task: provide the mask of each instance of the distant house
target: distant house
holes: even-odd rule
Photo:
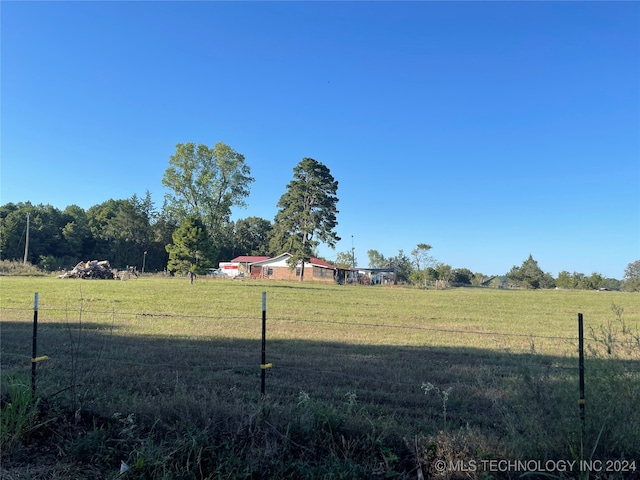
[[[245,255],[243,256],[239,256],[228,262],[220,262],[219,267],[224,274],[231,277],[235,277],[239,275],[248,275],[250,266],[253,263],[269,259],[269,256],[251,256]]]
[[[250,273],[253,278],[262,279],[295,280],[300,280],[301,268],[301,264],[292,269],[287,262],[293,255],[289,253],[284,253],[275,257],[259,261],[254,262],[250,264]],[[331,283],[335,282],[336,267],[322,260],[312,257],[304,265],[304,281],[315,281]]]

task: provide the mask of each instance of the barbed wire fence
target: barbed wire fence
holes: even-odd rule
[[[420,400],[410,400],[409,396],[420,396],[420,384],[425,381],[436,381],[442,388],[459,386],[481,370],[484,375],[503,378],[521,376],[525,358],[527,371],[555,372],[563,377],[578,380],[578,334],[571,336],[490,331],[478,329],[370,321],[349,321],[281,315],[272,317],[263,309],[266,330],[260,339],[260,315],[191,315],[111,310],[96,308],[60,305],[37,309],[40,332],[37,337],[39,357],[28,351],[33,340],[29,317],[37,314],[29,309],[0,307],[2,342],[1,370],[19,373],[38,367],[39,395],[52,397],[64,392],[77,399],[77,388],[106,395],[115,387],[135,397],[154,398],[180,391],[193,392],[196,388],[215,392],[218,398],[239,393],[250,397],[267,392],[274,396],[292,396],[309,391],[340,402],[347,392],[361,392],[361,398],[383,402],[402,402],[407,409],[418,406]],[[194,322],[192,334],[175,336],[169,333],[142,335],[135,331],[140,322],[150,319],[171,323]],[[423,341],[407,345],[387,342],[388,332],[398,330],[419,336]],[[339,328],[343,332],[342,341],[326,341],[319,332],[323,328]],[[487,348],[465,347],[460,337],[478,337]],[[198,322],[217,326],[217,335],[203,335],[198,333]],[[350,333],[367,330],[376,343],[369,343]],[[640,373],[640,364],[636,359],[627,365],[627,372]],[[243,334],[234,336],[233,330],[243,323]],[[548,352],[539,346],[539,342],[549,342]],[[287,334],[293,324],[296,335]],[[255,337],[247,338],[247,331],[255,332]],[[587,337],[584,342],[594,344],[595,340]]]

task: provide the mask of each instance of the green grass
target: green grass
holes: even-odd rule
[[[3,277],[0,281],[3,319],[12,311],[23,320],[30,320],[34,292],[40,291],[40,311],[44,321],[57,321],[77,312],[80,306],[96,320],[133,319],[146,315],[145,322],[125,322],[127,335],[154,335],[215,336],[217,324],[206,318],[232,318],[261,319],[261,292],[267,292],[267,313],[274,325],[273,335],[286,337],[302,334],[311,339],[387,345],[422,345],[440,337],[446,346],[472,346],[501,348],[508,343],[491,336],[481,336],[477,332],[494,332],[527,336],[577,337],[577,312],[584,313],[586,326],[597,325],[611,316],[611,304],[623,305],[625,318],[632,323],[640,321],[640,302],[636,295],[616,292],[556,291],[512,291],[481,289],[455,289],[438,291],[398,288],[367,288],[272,282],[236,282],[202,279],[192,285],[182,279],[160,279],[151,277],[121,282],[63,280],[55,278]],[[230,332],[242,338],[251,338],[256,329],[240,321]],[[515,341],[511,347],[528,346],[529,341]],[[371,325],[375,327],[353,329],[354,324]],[[564,353],[551,347],[549,353]],[[352,335],[347,339],[342,335],[347,331]],[[184,322],[182,316],[191,318],[191,322]],[[301,328],[294,322],[306,322]],[[453,333],[472,332],[458,335]]]
[[[80,423],[95,434],[79,446],[71,440],[59,447],[73,465],[97,465],[82,453],[88,450],[104,471],[115,471],[121,459],[137,464],[139,477],[192,478],[249,478],[267,470],[275,478],[375,478],[392,475],[415,479],[417,465],[432,476],[434,459],[543,458],[569,459],[579,451],[580,437],[577,403],[577,313],[584,313],[587,345],[592,348],[587,365],[587,426],[585,442],[601,457],[640,458],[640,447],[631,438],[640,434],[640,415],[635,407],[640,391],[640,346],[619,349],[609,356],[591,336],[601,337],[600,326],[613,319],[612,305],[622,306],[625,325],[636,328],[640,321],[640,296],[630,293],[571,291],[509,291],[472,288],[429,291],[419,289],[200,279],[192,286],[185,279],[150,277],[127,281],[94,281],[25,277],[1,277],[0,282],[0,311],[3,378],[29,378],[34,291],[40,294],[38,355],[49,355],[49,360],[38,364],[38,392],[65,421],[56,425]],[[267,293],[267,361],[274,365],[266,374],[267,399],[260,398],[261,307],[262,291]],[[425,381],[450,392],[444,424],[442,399],[421,389]],[[135,435],[112,416],[116,413],[135,420]],[[635,337],[614,322],[615,343]],[[38,444],[39,438],[25,438],[25,445]],[[59,431],[50,433],[52,439],[64,437]]]

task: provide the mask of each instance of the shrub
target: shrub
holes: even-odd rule
[[[2,260],[0,263],[0,275],[44,275],[44,273],[35,266],[30,263],[23,263],[18,261]]]

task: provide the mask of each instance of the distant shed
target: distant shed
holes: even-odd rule
[[[242,255],[235,258],[228,262],[220,262],[219,267],[223,273],[231,277],[235,277],[239,275],[248,275],[250,269],[250,265],[255,262],[263,261],[269,258],[268,256],[256,256]]]

